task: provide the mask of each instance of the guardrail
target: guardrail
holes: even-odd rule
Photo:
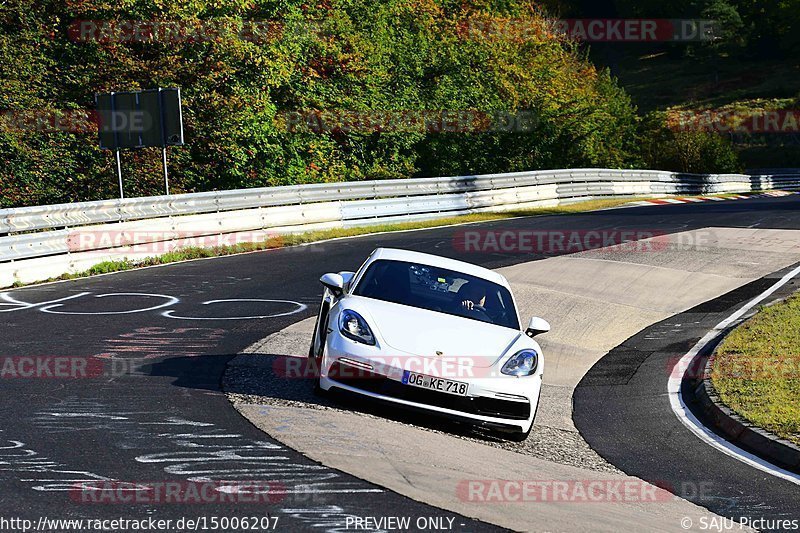
[[[126,257],[132,260],[155,254],[155,243],[162,243],[161,252],[192,245],[208,245],[208,240],[198,243],[198,238],[208,236],[227,236],[217,242],[259,241],[281,234],[318,229],[426,219],[472,213],[542,207],[606,196],[733,193],[773,189],[800,190],[800,174],[737,175],[698,175],[646,170],[570,169],[471,176],[315,184],[236,190],[29,207],[0,210],[0,288],[18,281],[30,282],[85,269],[101,261]]]

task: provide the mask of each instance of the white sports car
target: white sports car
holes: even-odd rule
[[[544,366],[541,348],[532,338],[551,329],[545,320],[534,317],[524,331],[520,327],[516,306],[506,279],[496,272],[464,262],[405,250],[378,248],[370,255],[358,271],[325,274],[320,280],[325,288],[309,354],[316,361],[318,390],[338,389],[496,429],[516,440],[524,440],[530,432],[538,405]]]

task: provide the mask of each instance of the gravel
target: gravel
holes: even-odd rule
[[[333,410],[382,419],[390,423],[400,423],[470,441],[561,464],[602,472],[621,474],[622,472],[606,461],[590,448],[578,432],[536,424],[528,438],[523,443],[504,440],[488,431],[447,420],[435,420],[430,423],[420,423],[419,417],[407,412],[338,395],[322,397],[314,394],[311,379],[289,379],[275,372],[275,368],[283,368],[286,356],[257,353],[242,353],[230,362],[223,378],[223,388],[234,407],[245,405],[266,405],[321,410]],[[263,342],[257,347],[263,349]]]

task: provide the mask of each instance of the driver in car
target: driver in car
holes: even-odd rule
[[[486,288],[475,282],[471,282],[462,287],[458,292],[458,298],[461,302],[461,309],[465,311],[472,311],[476,306],[483,309],[486,299]]]

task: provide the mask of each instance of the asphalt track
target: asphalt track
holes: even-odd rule
[[[679,492],[687,499],[716,513],[739,521],[743,518],[764,520],[762,530],[791,530],[780,525],[783,520],[799,520],[800,486],[757,470],[704,444],[684,427],[677,417],[671,415],[666,385],[678,360],[708,331],[751,299],[770,287],[792,268],[787,268],[704,303],[643,330],[612,350],[586,374],[574,393],[574,420],[578,429],[595,451],[627,473]],[[796,277],[764,303],[787,297],[800,287]],[[683,394],[690,399],[693,394],[685,384]],[[695,409],[693,413],[701,419],[705,418]]]
[[[376,246],[401,247],[463,259],[492,268],[538,259],[541,255],[459,253],[451,244],[456,227],[362,237],[295,248],[177,264],[88,279],[8,291],[0,306],[3,356],[71,356],[102,361],[106,374],[88,379],[4,379],[0,422],[0,517],[47,518],[163,518],[278,515],[278,530],[342,530],[347,516],[422,516],[452,518],[454,530],[470,531],[496,528],[452,513],[443,512],[314,463],[264,435],[237,414],[220,391],[220,379],[229,358],[257,340],[313,314],[321,292],[317,279],[324,272],[353,269]],[[575,420],[591,445],[622,470],[649,479],[708,480],[740,497],[726,499],[725,508],[706,501],[697,503],[728,516],[746,515],[760,509],[777,516],[800,506],[797,487],[781,486],[764,474],[738,464],[708,448],[674,420],[664,394],[660,405],[653,390],[665,390],[663,366],[649,393],[657,400],[642,403],[642,409],[656,409],[666,428],[660,434],[641,424],[610,423],[616,417],[654,418],[619,400],[604,418]],[[708,227],[800,229],[800,199],[791,197],[608,210],[579,215],[537,217],[480,224],[481,229],[648,229],[668,233]],[[290,493],[273,504],[100,504],[75,501],[74,483],[109,479],[129,483],[210,479],[278,482]],[[630,367],[620,363],[610,369],[612,383],[628,380]],[[681,450],[680,457],[658,453],[670,448]]]

